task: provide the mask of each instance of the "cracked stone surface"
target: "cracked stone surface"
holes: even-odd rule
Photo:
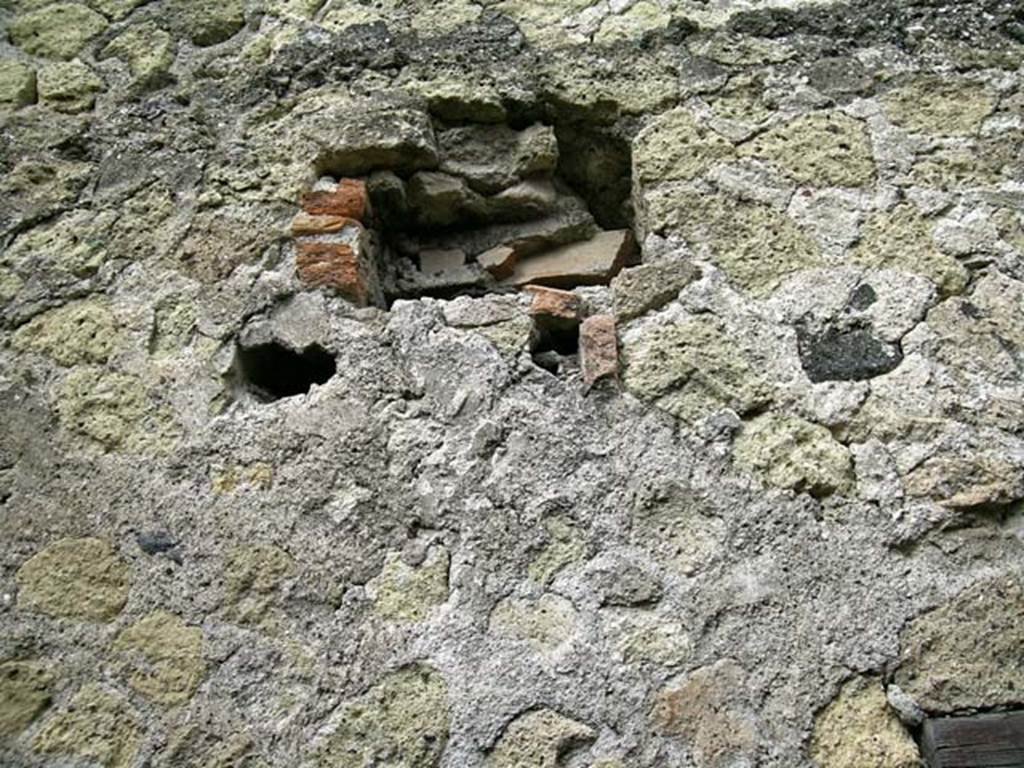
[[[1024,520],[1024,17],[1015,0],[377,0],[8,0],[0,4],[0,765],[25,768],[88,764],[117,767],[570,768],[910,768],[919,760],[914,727],[923,717],[1024,708],[1021,638]],[[534,279],[556,287],[557,303],[533,312]]]

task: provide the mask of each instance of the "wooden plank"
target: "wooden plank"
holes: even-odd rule
[[[922,734],[922,753],[929,768],[1024,768],[1024,712],[1012,712],[963,717],[934,718],[926,721]]]

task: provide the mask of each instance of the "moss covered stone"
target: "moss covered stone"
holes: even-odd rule
[[[134,689],[156,703],[168,706],[184,703],[193,695],[201,680],[205,670],[203,658],[203,634],[200,628],[187,625],[180,617],[165,611],[156,611],[124,630],[113,643],[112,650],[118,658],[117,665],[120,672]]]
[[[687,180],[700,176],[716,164],[730,159],[735,154],[732,144],[709,128],[698,123],[690,111],[683,108],[677,108],[658,117],[642,130],[634,140],[633,151],[634,176],[639,181],[645,183],[658,181]]]
[[[529,42],[540,47],[557,47],[566,45],[570,42],[562,23],[566,17],[585,9],[591,4],[593,0],[568,0],[558,3],[552,3],[547,0],[500,0],[494,8],[515,21]]]
[[[492,768],[556,768],[563,763],[561,759],[568,751],[593,741],[597,734],[588,726],[549,709],[541,709],[528,712],[515,718],[508,726],[497,742],[486,763]]]
[[[127,768],[135,764],[142,734],[138,717],[121,696],[109,692],[97,684],[88,684],[76,695],[67,708],[47,720],[33,741],[33,747],[41,753],[69,755],[98,763],[109,768]]]
[[[168,17],[172,26],[195,45],[202,47],[218,44],[227,40],[239,32],[245,24],[244,3],[240,0],[220,0],[214,3],[207,0],[170,0],[168,7]]]
[[[46,664],[38,661],[7,661],[0,664],[0,737],[8,737],[16,735],[26,728],[49,706],[55,681],[55,677]]]
[[[95,103],[96,95],[104,89],[103,81],[85,64],[78,60],[46,64],[40,68],[38,75],[38,91],[40,102],[60,112],[77,113],[91,110]]]
[[[342,706],[336,728],[318,757],[318,765],[328,768],[359,768],[370,765],[387,765],[396,768],[433,768],[439,765],[447,742],[449,730],[449,709],[447,687],[441,675],[435,669],[423,664],[417,664],[392,673],[360,697]]]
[[[826,427],[794,417],[766,412],[745,424],[734,444],[734,459],[738,466],[762,475],[769,484],[801,492],[805,491],[817,496],[826,496],[836,492],[844,493],[850,490],[852,483],[852,461],[848,449],[834,439]]]
[[[650,327],[634,338],[628,339],[624,347],[625,366],[624,383],[632,393],[687,421],[699,419],[721,409],[729,408],[742,414],[766,403],[770,398],[770,389],[751,363],[750,358],[715,319],[700,317],[672,325]]]
[[[119,343],[119,325],[106,299],[90,299],[68,304],[39,316],[18,330],[13,337],[13,347],[18,350],[44,353],[63,365],[106,362]]]
[[[861,122],[838,112],[826,112],[801,116],[783,125],[771,129],[740,146],[739,154],[764,160],[777,166],[798,182],[819,187],[858,187],[871,183],[876,175],[870,142],[865,127]]]
[[[448,597],[449,554],[443,547],[433,547],[427,554],[426,559],[416,567],[408,566],[397,554],[389,556],[379,576],[369,583],[375,594],[374,607],[377,613],[387,619],[399,621],[420,621],[426,618],[434,607],[445,602]]]
[[[58,59],[73,59],[88,42],[106,28],[108,22],[102,15],[79,3],[60,2],[20,15],[13,20],[9,28],[9,35],[14,44],[31,54]]]
[[[843,686],[838,697],[817,716],[811,743],[811,756],[819,765],[831,768],[917,768],[921,763],[916,745],[895,714],[888,707],[881,681],[876,678],[855,678]]]
[[[889,92],[881,99],[891,121],[912,132],[944,136],[952,136],[976,134],[985,118],[992,113],[996,105],[996,98],[981,84],[961,79],[951,78],[926,77]]]
[[[119,557],[109,542],[94,538],[66,538],[51,544],[24,563],[17,573],[18,608],[56,616],[97,621],[109,620],[120,612],[126,602],[130,585],[129,569],[126,563]]]
[[[917,211],[911,204],[901,204],[889,211],[875,214],[866,221],[861,230],[861,239],[851,256],[854,261],[867,266],[892,269],[921,274],[933,281],[943,295],[958,294],[965,289],[969,276],[966,269],[955,258],[939,251],[934,244],[929,223]]]
[[[35,103],[37,96],[37,80],[35,70],[26,64],[12,60],[2,60],[0,64],[0,108],[5,106],[16,108]]]

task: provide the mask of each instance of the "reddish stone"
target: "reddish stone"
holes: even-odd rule
[[[609,315],[595,315],[584,320],[580,328],[579,345],[581,366],[585,389],[589,390],[599,380],[618,378],[618,352],[615,316]]]
[[[333,190],[327,191],[311,191],[303,194],[301,204],[306,213],[313,215],[338,216],[345,217],[359,221],[364,221],[369,207],[365,183],[361,180],[351,179],[341,179]]]
[[[335,233],[342,230],[347,226],[361,226],[358,221],[344,216],[324,215],[316,215],[300,211],[292,220],[291,229],[293,236],[300,236]]]
[[[326,287],[331,288],[350,301],[361,306],[368,305],[370,297],[370,289],[359,263],[359,259],[353,248],[348,244],[311,241],[297,243],[296,269],[301,280],[311,287]]]
[[[573,292],[536,285],[529,285],[524,288],[533,295],[529,312],[531,316],[569,322],[579,322],[581,301]]]

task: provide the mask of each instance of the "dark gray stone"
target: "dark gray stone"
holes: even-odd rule
[[[844,329],[831,326],[819,331],[797,327],[799,353],[802,366],[812,382],[835,381],[855,381],[869,379],[893,370],[902,361],[903,355],[898,345],[885,342],[874,336],[870,328],[858,327]]]

